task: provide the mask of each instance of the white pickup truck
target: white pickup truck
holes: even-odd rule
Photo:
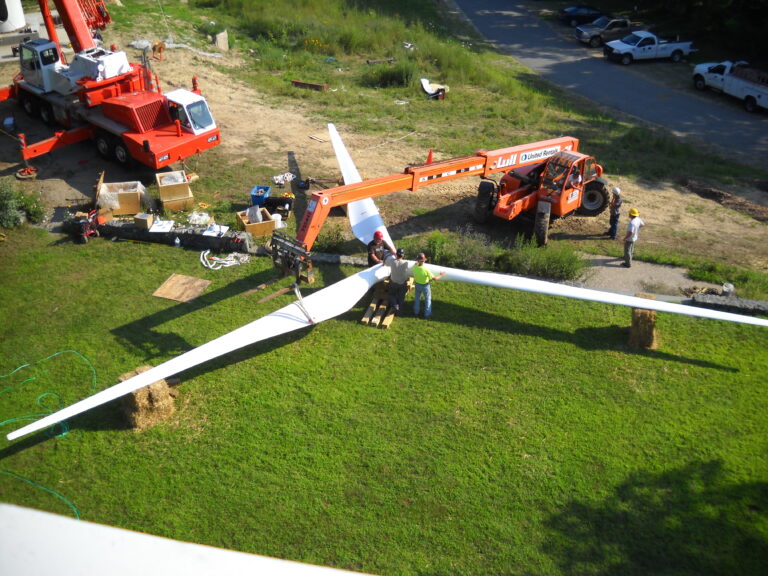
[[[755,112],[760,107],[768,110],[768,73],[749,67],[748,63],[743,61],[734,62],[726,61],[718,63],[705,63],[695,66],[693,74],[694,87],[699,90],[704,90],[708,87],[735,97],[743,101],[744,107],[748,112]]]
[[[609,42],[604,47],[604,57],[608,60],[615,60],[620,62],[624,65],[630,65],[634,60],[663,59],[668,58],[675,62],[681,61],[683,57],[687,56],[696,51],[692,46],[692,41],[671,41],[659,38],[651,32],[638,30],[626,36],[622,39]]]

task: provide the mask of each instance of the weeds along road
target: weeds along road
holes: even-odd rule
[[[713,145],[723,156],[763,169],[768,161],[768,116],[765,112],[747,113],[736,99],[723,95],[696,92],[691,85],[685,90],[673,88],[639,74],[635,68],[654,66],[686,66],[665,61],[635,63],[629,66],[604,61],[574,39],[565,37],[559,23],[546,21],[537,16],[536,2],[493,0],[452,0],[482,35],[502,53],[510,55],[551,82],[596,102],[618,110],[651,124],[664,127],[679,137]]]

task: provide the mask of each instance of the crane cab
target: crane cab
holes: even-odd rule
[[[42,93],[54,92],[65,96],[82,91],[82,80],[87,79],[97,82],[119,77],[133,71],[125,53],[121,51],[113,52],[98,47],[83,51],[75,55],[70,65],[65,64],[61,58],[58,45],[44,38],[37,38],[21,44],[20,49],[20,66],[23,77],[28,86]]]
[[[168,103],[171,119],[178,120],[183,130],[198,135],[202,134],[216,128],[216,124],[214,120],[206,99],[200,95],[185,89],[177,89],[165,94]]]

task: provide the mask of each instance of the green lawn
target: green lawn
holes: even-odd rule
[[[405,315],[384,331],[360,325],[364,301],[349,313],[309,330],[252,346],[182,374],[174,418],[138,435],[126,427],[118,401],[73,419],[65,428],[8,443],[4,436],[32,419],[115,384],[120,375],[147,364],[158,364],[288,304],[288,295],[257,305],[260,295],[245,292],[275,275],[267,258],[215,272],[201,267],[196,252],[159,245],[98,240],[82,246],[33,228],[18,228],[0,247],[0,501],[188,541],[384,575],[473,574],[763,574],[768,563],[768,330],[659,313],[659,350],[639,353],[626,347],[629,309],[444,282],[435,285],[434,320],[427,322]],[[436,21],[440,36],[430,36],[431,3],[379,2],[358,13],[337,2],[310,3],[221,2],[234,10],[255,8],[239,21],[218,11],[218,1],[162,5],[177,41],[203,46],[200,26],[212,20],[229,26],[237,48],[258,54],[230,73],[253,83],[277,105],[286,101],[324,119],[333,118],[358,131],[404,137],[453,155],[569,133],[582,138],[611,174],[642,175],[652,184],[697,174],[714,182],[734,182],[743,176],[765,179],[765,173],[724,161],[667,136],[611,118],[572,101],[513,62],[449,34],[454,28]],[[216,149],[200,159],[197,199],[211,203],[215,217],[231,216],[247,181],[277,173],[258,155],[220,175],[227,159]],[[365,59],[392,53],[409,63],[401,71],[422,73],[452,86],[451,97],[437,107],[426,101],[382,112],[381,103],[400,96],[401,88],[369,86]],[[155,4],[137,0],[111,9],[118,32],[140,34],[166,26]],[[197,301],[183,305],[151,295],[173,272],[208,279],[213,283]],[[338,66],[348,70],[349,93],[320,94],[292,89],[288,80],[298,72],[309,81],[326,81]],[[354,272],[353,268],[322,266],[309,293]],[[419,51],[404,57],[400,42],[419,33]],[[331,27],[324,20],[344,15],[345,26]]]
[[[290,302],[287,296],[261,304],[244,292],[273,275],[268,259],[216,272],[201,268],[197,253],[165,246],[97,241],[78,247],[36,230],[15,231],[1,247],[0,374],[64,350],[73,350],[0,379],[0,460],[0,500],[73,516],[68,499],[83,519],[215,546],[381,574],[530,574],[581,573],[758,574],[768,559],[767,418],[768,330],[659,314],[659,350],[639,353],[626,347],[629,309],[451,283],[435,285],[434,321],[398,318],[388,331],[359,325],[364,301],[348,314],[307,331],[250,347],[182,375],[176,415],[168,422],[137,435],[126,428],[117,402],[72,420],[67,435],[50,438],[43,434],[9,444],[3,436],[22,424],[11,420],[40,411],[35,402],[42,393],[57,393],[65,405],[92,393],[92,362],[99,390],[113,384],[119,375],[146,363],[157,364]],[[195,303],[181,304],[150,295],[173,272],[213,280],[205,294]],[[323,266],[316,289],[354,271]]]

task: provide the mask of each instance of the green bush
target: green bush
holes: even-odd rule
[[[21,209],[26,215],[28,221],[32,223],[38,223],[42,222],[44,215],[44,209],[40,197],[24,193],[19,191],[17,200]]]
[[[496,257],[495,267],[501,272],[560,281],[577,279],[582,273],[587,264],[574,249],[564,244],[550,244],[544,247],[538,247],[534,239],[530,239]]]
[[[19,226],[23,221],[24,216],[29,221],[35,223],[42,222],[44,211],[39,198],[25,193],[17,188],[12,180],[8,179],[0,179],[0,227],[9,228]]]
[[[320,253],[340,253],[346,241],[343,232],[343,227],[339,225],[326,225],[322,229],[313,246],[313,251]]]
[[[414,258],[418,252],[425,252],[434,264],[473,270],[486,270],[492,268],[494,260],[500,249],[490,241],[486,235],[476,232],[470,225],[452,232],[442,231],[433,231],[423,239],[414,243],[408,241],[405,245]]]

